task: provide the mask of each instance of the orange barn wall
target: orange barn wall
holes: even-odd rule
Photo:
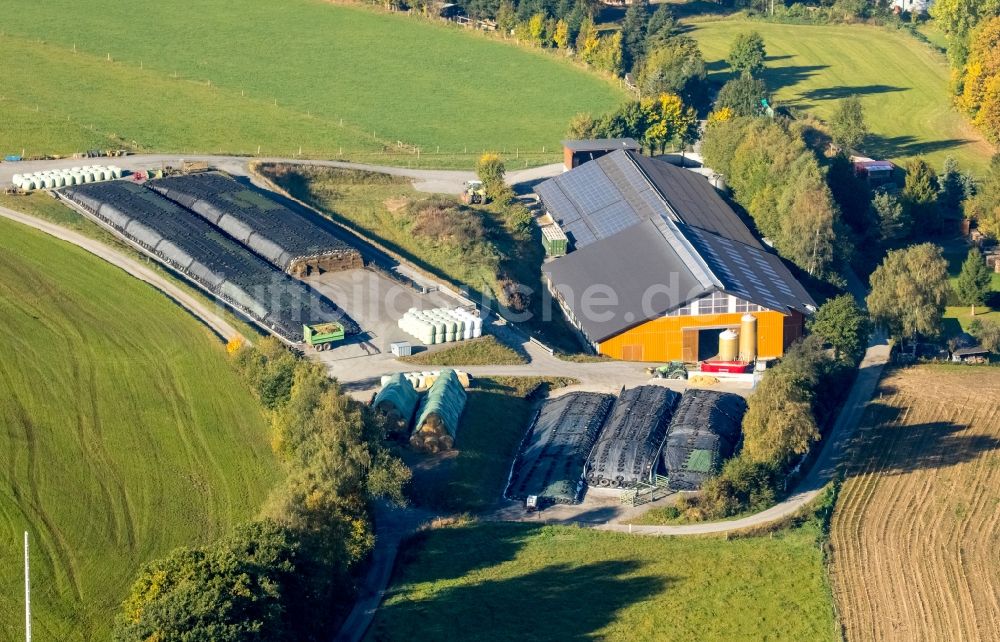
[[[642,345],[642,361],[669,361],[682,359],[682,337],[684,328],[711,328],[721,326],[740,328],[740,320],[744,313],[725,313],[713,315],[666,317],[654,319],[626,331],[598,344],[598,353],[617,359],[623,359],[623,347]],[[758,357],[769,358],[782,356],[786,347],[801,334],[802,316],[797,313],[787,315],[773,311],[751,312],[757,319]],[[791,340],[787,340],[785,335],[794,335]]]

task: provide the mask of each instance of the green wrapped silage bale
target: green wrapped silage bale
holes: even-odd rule
[[[390,376],[387,382],[378,393],[373,403],[374,407],[385,414],[389,433],[393,435],[408,435],[411,422],[418,404],[419,396],[409,379],[402,374],[397,373]]]
[[[424,396],[418,410],[414,431],[410,438],[410,443],[413,449],[434,453],[453,448],[460,419],[467,399],[467,395],[455,371],[450,369],[441,370],[434,383]]]

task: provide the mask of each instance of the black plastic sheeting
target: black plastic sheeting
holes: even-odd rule
[[[198,214],[262,257],[284,270],[295,260],[320,256],[328,254],[357,252],[354,248],[304,216],[257,191],[219,173],[204,173],[169,177],[148,182],[147,186],[169,199]]]
[[[578,501],[583,487],[583,473],[587,458],[598,436],[614,400],[613,395],[580,392],[567,394],[547,401],[542,405],[529,428],[513,466],[509,483],[505,495],[508,499],[523,499],[534,494],[543,500],[555,503],[570,504]]]
[[[344,325],[347,334],[359,333],[358,325],[333,303],[311,288],[274,267],[199,216],[150,190],[129,181],[113,181],[72,187],[61,190],[63,196],[75,202],[128,240],[140,246],[217,297],[289,341],[303,341],[302,325],[335,320]]]
[[[681,395],[662,386],[643,386],[621,392],[613,407],[610,415],[588,460],[585,479],[590,486],[621,488],[635,487],[639,483],[653,483],[658,467],[658,460],[670,420]]]
[[[717,472],[722,463],[732,455],[740,440],[742,420],[747,408],[746,401],[738,395],[706,390],[689,390],[684,392],[671,420],[662,454],[663,465],[670,490],[699,490],[703,482]],[[706,461],[711,462],[707,469],[693,469],[689,464],[693,461]]]

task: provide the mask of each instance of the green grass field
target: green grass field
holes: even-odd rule
[[[604,112],[626,97],[614,84],[557,57],[536,53],[446,24],[313,0],[290,0],[282,3],[209,0],[194,7],[184,2],[122,3],[103,0],[85,5],[67,0],[52,0],[41,15],[32,10],[7,10],[0,39],[0,59],[16,61],[19,72],[6,75],[0,103],[0,119],[11,125],[0,131],[0,152],[15,153],[69,152],[123,141],[144,150],[250,153],[279,156],[302,155],[377,160],[377,151],[400,142],[421,147],[421,157],[386,158],[386,162],[472,166],[474,155],[485,148],[516,151],[535,162],[555,160],[568,119],[578,111]]]
[[[816,526],[809,525],[770,536],[744,539],[635,537],[575,528],[507,523],[486,523],[432,530],[419,535],[402,549],[393,581],[367,639],[409,641],[417,630],[423,639],[532,640],[685,641],[782,640],[819,642],[839,639]]]
[[[20,540],[25,529],[32,538],[33,611],[36,640],[109,640],[112,619],[138,567],[178,546],[206,543],[226,532],[233,523],[253,516],[282,472],[267,443],[267,430],[260,407],[227,364],[221,343],[167,298],[87,253],[11,222],[0,220],[0,328],[0,407],[5,425],[0,445],[0,639],[18,639],[23,626]]]
[[[769,57],[768,69],[764,76],[778,103],[806,110],[824,119],[831,115],[839,99],[855,94],[862,100],[872,134],[863,151],[873,157],[885,157],[900,161],[922,155],[938,169],[949,154],[964,167],[979,171],[985,167],[993,150],[960,114],[952,109],[948,87],[949,70],[944,56],[904,32],[859,25],[794,25],[753,22],[742,19],[694,21],[691,34],[698,40],[714,77],[721,81],[730,73],[724,61],[733,40],[740,33],[756,30],[764,37]]]

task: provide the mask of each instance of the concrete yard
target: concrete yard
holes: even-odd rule
[[[423,294],[373,270],[362,269],[339,272],[327,272],[306,277],[303,280],[339,306],[361,326],[362,334],[358,337],[349,337],[345,343],[322,355],[324,361],[380,356],[391,359],[389,344],[398,341],[408,341],[414,345],[423,345],[415,338],[400,330],[396,324],[410,308],[428,309],[459,306],[460,302],[445,292],[439,291]]]
[[[416,339],[398,328],[397,322],[410,308],[427,309],[442,307],[454,308],[460,305],[459,301],[443,291],[438,291],[422,294],[376,271],[367,269],[354,269],[345,271],[324,273],[305,277],[304,281],[344,309],[346,313],[360,325],[363,333],[358,337],[349,337],[345,343],[321,355],[324,362],[362,357],[374,357],[391,358],[390,343],[398,341],[409,341],[415,345],[422,345]]]

